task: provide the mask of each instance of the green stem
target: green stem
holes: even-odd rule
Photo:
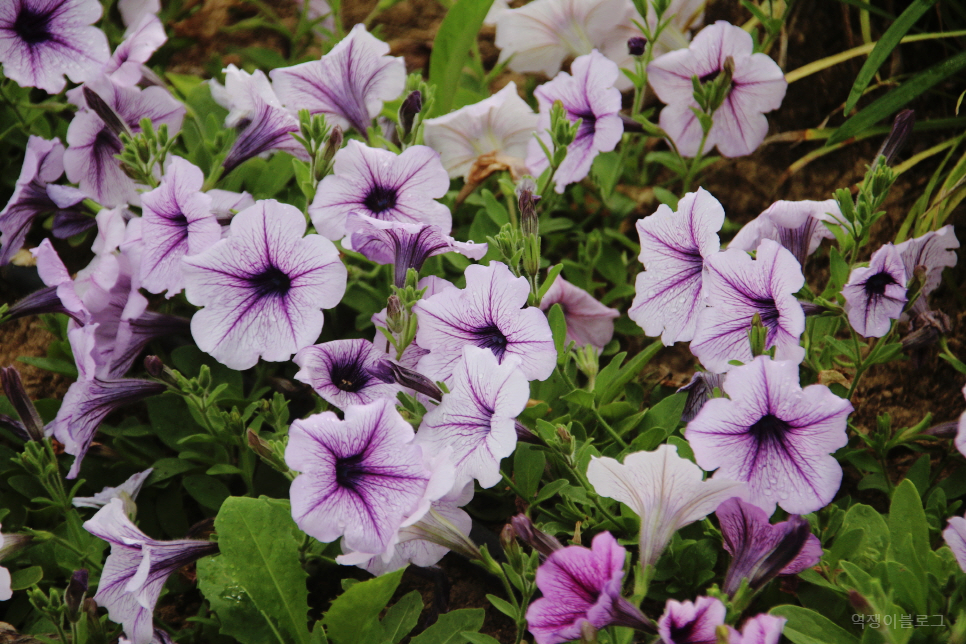
[[[7,104],[15,114],[25,130],[29,132],[29,126],[24,118],[21,114],[16,104],[10,100],[3,88],[3,83],[0,83],[0,97],[2,97],[3,102]]]
[[[599,422],[617,443],[623,448],[629,447],[628,445],[612,427],[607,422],[602,416],[596,406],[591,408],[591,409]],[[566,372],[565,364],[564,366],[558,369],[567,384],[567,385],[573,389],[579,389]]]
[[[708,128],[708,131],[703,132],[702,138],[697,152],[695,156],[687,166],[687,169],[683,183],[683,192],[686,193],[690,191],[691,180],[696,169],[703,155],[709,133],[711,128]]]

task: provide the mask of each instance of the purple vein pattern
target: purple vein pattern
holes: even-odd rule
[[[567,326],[567,342],[574,341],[579,348],[590,344],[600,351],[612,340],[614,332],[614,319],[620,316],[620,311],[605,306],[586,291],[564,280],[562,276],[557,276],[539,304],[542,311],[547,312],[555,304],[559,304],[562,308]]]
[[[771,239],[780,243],[794,255],[801,265],[805,265],[806,258],[817,250],[823,239],[834,239],[834,235],[825,223],[840,225],[842,218],[841,212],[834,199],[822,201],[777,201],[741,229],[729,243],[727,247],[748,251],[755,251],[763,239]]]
[[[953,517],[949,519],[947,528],[942,533],[944,541],[952,551],[961,569],[966,573],[966,518],[962,517]]]
[[[375,369],[380,361],[385,358],[385,354],[364,338],[332,341],[303,348],[294,356],[294,361],[301,369],[296,373],[295,379],[308,384],[329,403],[344,411],[349,406],[366,404],[382,399],[394,400],[401,387],[383,382],[370,374],[370,369]]]
[[[166,42],[167,37],[163,25],[156,15],[146,14],[133,28],[129,29],[124,40],[116,49],[103,71],[118,85],[130,87],[137,85],[142,80],[142,65],[147,62],[155,51]]]
[[[957,260],[955,250],[960,246],[952,225],[947,225],[935,231],[931,231],[922,236],[895,245],[903,260],[907,280],[911,280],[918,266],[925,268],[925,280],[919,297],[912,307],[914,313],[922,313],[929,311],[926,296],[939,286],[944,268],[956,266]]]
[[[842,294],[846,301],[849,323],[856,332],[865,337],[883,337],[891,327],[891,321],[900,317],[907,299],[906,294],[906,283],[907,277],[901,255],[896,247],[891,244],[885,244],[873,254],[868,267],[859,267],[852,270],[848,281],[842,289]]]
[[[665,611],[658,621],[658,630],[662,644],[716,644],[718,640],[716,633],[717,627],[724,624],[727,609],[719,599],[700,595],[694,602],[688,601],[679,602],[672,599],[667,600]]]

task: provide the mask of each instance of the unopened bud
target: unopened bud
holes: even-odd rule
[[[524,514],[517,514],[511,520],[511,524],[516,537],[538,552],[542,557],[547,557],[554,552],[565,547],[555,537],[536,528],[530,519]]]
[[[120,117],[115,110],[108,105],[101,96],[84,84],[83,89],[84,99],[88,107],[103,121],[105,125],[113,134],[119,138],[123,134],[130,136],[134,136],[127,124]]]
[[[631,55],[636,57],[644,55],[646,48],[647,41],[646,38],[640,36],[630,37],[627,43],[628,50]]]
[[[574,441],[573,437],[565,426],[561,425],[556,425],[556,431],[557,435],[561,442],[563,447],[571,452],[573,451]]]
[[[5,395],[20,417],[21,423],[31,440],[42,441],[44,437],[44,424],[40,416],[25,390],[19,372],[13,367],[0,368],[0,380]]]
[[[443,392],[435,383],[427,377],[413,370],[401,366],[387,359],[381,359],[374,366],[367,369],[368,373],[373,377],[387,384],[398,384],[422,394],[438,402],[442,400]]]
[[[850,604],[855,611],[862,614],[868,614],[871,609],[871,606],[865,597],[856,590],[853,589],[849,591],[848,598]]]
[[[401,332],[405,322],[405,312],[400,299],[394,292],[389,297],[387,303],[387,323],[389,330],[395,333]]]
[[[536,209],[536,202],[541,198],[536,193],[537,187],[532,177],[526,176],[519,184],[516,189],[520,214],[521,228],[524,235],[530,235],[535,236],[539,234],[538,220]]]
[[[75,571],[72,576],[65,591],[64,602],[68,612],[68,617],[72,622],[76,622],[79,617],[79,612],[88,588],[88,569],[81,568]]]
[[[159,357],[155,355],[149,355],[144,360],[144,367],[148,374],[155,378],[159,378],[163,375],[164,367],[163,363]]]
[[[332,128],[324,148],[323,159],[326,164],[330,164],[336,153],[342,146],[344,135],[341,127],[337,125]]]
[[[247,441],[250,448],[262,458],[270,458],[274,455],[270,444],[249,428],[247,431]]]
[[[885,164],[890,165],[909,139],[915,124],[915,118],[914,111],[910,109],[902,110],[895,118],[890,133],[877,152],[876,159],[881,156],[885,158]]]
[[[502,547],[505,551],[516,545],[516,534],[512,525],[513,524],[505,524],[500,533],[500,542]]]
[[[423,103],[422,94],[419,90],[415,90],[408,95],[400,107],[398,115],[402,138],[411,134],[416,117],[422,111]]]
[[[581,623],[579,643],[584,644],[596,644],[598,641],[597,634],[597,630],[588,620],[583,620]]]

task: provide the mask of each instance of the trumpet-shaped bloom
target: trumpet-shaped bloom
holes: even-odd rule
[[[732,498],[721,504],[716,512],[724,539],[724,548],[733,556],[723,586],[724,591],[733,597],[739,589],[743,579],[747,579],[751,589],[757,591],[778,575],[792,575],[817,564],[822,555],[821,543],[811,532],[809,522],[800,516],[792,515],[788,520],[772,525],[763,510],[738,498]]]
[[[132,644],[151,644],[154,634],[152,617],[155,605],[166,580],[176,570],[201,558],[218,552],[217,543],[198,540],[159,541],[152,539],[139,530],[125,514],[123,500],[114,498],[83,525],[87,531],[111,544],[111,553],[106,561],[94,599],[98,605],[107,608],[111,620],[120,623]]]
[[[948,520],[948,525],[942,534],[945,542],[949,547],[953,553],[961,569],[966,573],[966,518],[962,517],[953,517]]]
[[[926,297],[939,286],[944,268],[956,266],[957,258],[955,251],[960,246],[952,225],[947,225],[938,230],[929,232],[922,236],[897,244],[896,248],[901,255],[905,270],[906,279],[911,280],[917,268],[922,266],[925,271],[924,283],[919,297],[913,305],[912,309],[914,313],[924,313],[929,310]]]
[[[689,601],[679,602],[672,599],[667,600],[665,611],[658,621],[658,630],[662,644],[717,644],[716,628],[723,624],[726,616],[726,607],[719,599],[700,595],[693,603]]]
[[[308,534],[326,543],[343,536],[345,549],[374,555],[384,553],[397,543],[399,528],[417,522],[429,509],[431,501],[440,498],[453,488],[453,468],[432,467],[424,451],[414,443],[412,427],[397,412],[391,400],[380,400],[370,404],[348,406],[343,421],[331,412],[324,412],[292,423],[285,455],[287,465],[301,473],[291,485],[292,515],[299,527]]]
[[[270,75],[283,102],[290,110],[307,109],[313,113],[325,114],[329,122],[345,129],[352,127],[365,137],[372,121],[382,109],[383,103],[397,98],[405,88],[406,69],[403,59],[388,56],[389,46],[368,33],[364,25],[358,23],[343,40],[319,60],[289,67],[272,70]]]
[[[441,162],[451,178],[462,177],[468,181],[479,158],[486,156],[513,169],[521,170],[527,154],[528,143],[536,130],[538,117],[518,94],[515,83],[510,82],[496,94],[478,103],[464,107],[446,115],[424,121],[424,143],[439,153]]]
[[[90,497],[74,497],[72,502],[75,507],[83,507],[99,509],[110,503],[113,499],[118,498],[124,502],[125,498],[135,501],[145,481],[153,471],[152,467],[147,470],[134,474],[118,487],[105,487],[99,492]]]
[[[733,157],[751,154],[761,143],[768,131],[768,123],[763,113],[778,109],[788,87],[783,72],[773,60],[763,53],[753,54],[753,42],[749,32],[720,20],[699,32],[687,49],[667,53],[648,65],[648,79],[656,94],[667,105],[660,113],[659,123],[683,156],[695,156],[702,140],[701,126],[691,107],[698,107],[693,98],[693,76],[706,83],[722,72],[727,58],[732,57],[734,67],[730,91],[713,116],[713,125],[708,135],[705,152],[716,146],[724,157]]]
[[[555,304],[559,304],[562,308],[567,326],[567,341],[574,341],[579,348],[590,344],[600,351],[611,341],[614,331],[614,319],[620,316],[620,311],[607,307],[594,298],[590,293],[568,282],[558,275],[540,302],[540,309],[546,312]]]
[[[587,622],[598,629],[612,624],[635,627],[649,627],[650,623],[637,608],[621,596],[626,551],[609,532],[603,532],[594,537],[591,548],[570,546],[554,552],[538,567],[535,583],[544,596],[530,604],[526,616],[529,629],[537,644],[556,644],[579,638],[583,623]]]
[[[775,361],[760,355],[752,363],[733,369],[725,379],[723,390],[730,398],[718,398],[708,401],[694,420],[689,423],[685,435],[694,451],[698,465],[707,470],[717,470],[713,478],[742,481],[748,484],[749,494],[744,498],[771,514],[777,504],[790,513],[803,514],[818,510],[829,503],[840,486],[843,469],[831,453],[847,444],[847,417],[853,408],[850,402],[835,395],[825,385],[815,384],[802,389],[799,384],[798,363],[794,361]]]
[[[300,368],[294,379],[310,384],[316,392],[331,404],[344,410],[350,405],[368,404],[382,398],[394,400],[399,387],[379,380],[370,373],[386,355],[364,338],[332,341],[303,348],[294,356],[294,361]]]
[[[309,213],[318,232],[331,240],[341,239],[347,234],[346,223],[350,212],[380,220],[428,224],[438,227],[443,234],[449,234],[453,220],[448,208],[435,200],[444,196],[449,188],[449,179],[435,152],[424,146],[412,146],[399,155],[386,150],[372,148],[351,139],[335,156],[334,173],[324,178],[309,209]]]
[[[699,317],[706,307],[706,289],[704,285],[705,260],[721,250],[717,233],[723,224],[725,213],[720,203],[702,187],[695,193],[689,193],[680,200],[677,211],[673,212],[664,204],[660,205],[655,213],[637,222],[637,228],[641,243],[640,261],[646,270],[638,274],[635,287],[636,295],[628,315],[650,336],[661,335],[663,343],[668,346],[678,341],[690,341],[694,336]]]
[[[185,256],[186,296],[191,303],[205,307],[193,316],[191,324],[192,335],[200,348],[231,368],[241,370],[255,365],[260,357],[269,361],[286,361],[300,349],[316,342],[323,325],[322,308],[333,308],[341,299],[346,289],[347,273],[332,242],[318,235],[305,236],[306,222],[298,208],[266,199],[241,212],[232,219],[229,235],[201,254]]]
[[[767,614],[759,614],[745,622],[740,633],[732,627],[728,627],[729,633],[728,644],[778,644],[787,618],[777,617]]]
[[[422,445],[427,452],[436,453],[450,447],[456,470],[456,483],[461,486],[475,478],[483,488],[493,487],[501,480],[500,463],[502,459],[512,454],[517,442],[514,420],[525,408],[529,397],[529,386],[526,378],[519,368],[519,358],[511,357],[500,363],[491,351],[467,344],[463,350],[463,357],[454,370],[450,392],[444,395],[441,404],[426,414],[417,434],[416,443]]]
[[[473,241],[459,242],[443,232],[438,226],[422,223],[410,223],[395,221],[387,221],[351,213],[346,220],[351,248],[378,264],[394,264],[394,284],[402,289],[409,267],[419,271],[428,257],[450,252],[457,252],[471,259],[479,260],[487,253],[487,243],[477,244]]]
[[[194,255],[211,247],[221,239],[221,227],[212,212],[212,197],[201,192],[205,177],[200,169],[180,157],[173,157],[159,186],[142,196],[143,217],[141,234],[143,247],[140,270],[141,285],[152,294],[167,291],[168,299],[183,290],[185,282],[181,261],[186,255]]]
[[[588,479],[598,494],[624,503],[641,518],[640,545],[641,561],[645,564],[656,564],[662,552],[678,529],[703,518],[715,510],[722,501],[742,492],[744,486],[734,480],[703,480],[703,473],[698,466],[677,454],[677,447],[670,445],[662,445],[654,452],[636,452],[625,456],[623,465],[609,457],[593,457],[587,471]]]
[[[805,316],[800,304],[794,295],[805,284],[801,267],[789,251],[773,241],[765,239],[758,248],[755,261],[744,251],[731,249],[708,256],[705,265],[708,270],[704,280],[709,308],[700,314],[690,349],[708,370],[722,373],[732,368],[728,361],[735,360],[749,362],[753,358],[747,332],[756,313],[767,330],[766,348],[776,347],[776,358],[792,360],[799,364],[804,357],[804,350],[799,344],[799,339],[805,328]]]
[[[838,204],[833,198],[825,201],[777,201],[741,229],[727,246],[746,251],[755,251],[763,239],[771,239],[778,242],[792,253],[803,267],[808,256],[815,252],[823,239],[834,239],[834,235],[824,223],[840,224],[842,217]]]
[[[142,77],[142,67],[159,47],[165,43],[167,39],[163,25],[156,15],[150,13],[144,15],[137,23],[127,30],[125,39],[116,49],[103,71],[118,85],[131,87],[138,84]]]
[[[617,65],[595,50],[576,59],[571,66],[573,75],[562,72],[555,78],[537,88],[534,93],[539,105],[538,132],[540,138],[549,149],[551,142],[549,132],[551,108],[555,101],[561,101],[571,122],[582,121],[574,141],[568,147],[566,157],[557,169],[554,177],[556,193],[562,194],[566,185],[577,182],[586,177],[597,154],[613,150],[622,137],[623,123],[620,117],[621,95],[615,84],[620,74]],[[526,164],[535,176],[548,167],[549,162],[542,148],[536,140],[530,140]]]
[[[868,267],[853,268],[848,281],[841,291],[846,301],[846,307],[850,324],[855,331],[864,337],[883,337],[891,327],[891,320],[899,318],[906,302],[906,275],[901,255],[896,247],[891,244],[885,244],[873,254]]]
[[[9,0],[0,4],[0,58],[4,75],[24,87],[38,87],[52,94],[59,94],[66,85],[65,74],[78,84],[98,73],[109,56],[109,45],[103,31],[92,26],[102,15],[102,6],[95,0]]]
[[[526,307],[530,288],[526,278],[514,277],[504,263],[492,262],[488,266],[472,265],[465,270],[466,289],[445,289],[431,297],[420,300],[415,306],[419,321],[416,340],[420,347],[429,351],[419,362],[419,371],[432,378],[449,382],[458,361],[463,357],[463,347],[468,344],[491,350],[501,364],[511,356],[519,356],[521,369],[528,380],[546,380],[556,367],[556,352],[547,318],[538,308]]]

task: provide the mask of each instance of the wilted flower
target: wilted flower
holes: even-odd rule
[[[896,249],[901,255],[907,280],[911,279],[917,268],[924,267],[926,272],[924,282],[918,298],[912,308],[915,313],[921,313],[928,310],[926,296],[939,286],[944,268],[956,266],[957,260],[956,250],[960,245],[951,224],[937,230],[896,245]]]
[[[816,384],[800,389],[798,363],[794,361],[776,361],[761,355],[749,364],[731,369],[722,387],[729,398],[717,398],[707,402],[694,420],[688,424],[685,435],[693,450],[698,465],[707,470],[716,470],[714,478],[747,482],[749,492],[747,500],[771,514],[777,504],[790,513],[802,514],[818,510],[829,503],[840,486],[842,467],[831,453],[846,445],[848,439],[846,431],[847,417],[853,408],[850,402],[833,394],[825,385]]]
[[[153,471],[153,467],[130,476],[124,483],[116,487],[105,487],[99,492],[90,497],[74,497],[72,502],[75,507],[83,507],[99,509],[110,503],[113,499],[118,498],[124,501],[128,499],[135,501],[143,484]]]
[[[885,244],[873,254],[868,267],[853,268],[848,281],[841,290],[846,301],[849,323],[856,332],[865,337],[882,337],[889,331],[891,324],[890,320],[899,319],[907,300],[905,287],[907,278],[899,251],[893,244]]]
[[[741,229],[729,243],[727,247],[747,251],[755,251],[763,239],[771,239],[778,242],[792,253],[803,267],[808,256],[815,252],[823,239],[835,239],[825,222],[839,225],[843,219],[837,202],[833,199],[824,201],[777,201]]]
[[[382,397],[393,401],[400,388],[376,378],[370,372],[386,355],[366,339],[349,339],[332,341],[302,348],[295,356],[293,360],[300,368],[294,379],[310,384],[316,392],[331,404],[344,410],[350,405],[368,404]]]
[[[568,282],[558,275],[540,302],[540,309],[546,312],[555,304],[559,304],[562,308],[567,326],[567,342],[574,341],[579,348],[590,344],[600,351],[611,341],[614,331],[614,319],[620,316],[620,311],[605,306],[586,291]]]
[[[693,603],[689,601],[679,602],[672,599],[667,600],[665,611],[657,623],[662,644],[716,644],[718,640],[716,633],[717,627],[724,624],[727,609],[719,599],[700,595]]]

